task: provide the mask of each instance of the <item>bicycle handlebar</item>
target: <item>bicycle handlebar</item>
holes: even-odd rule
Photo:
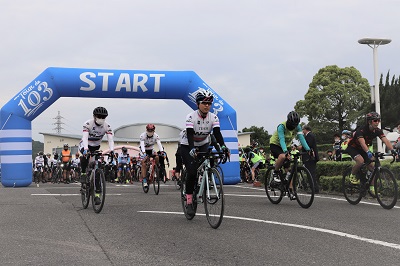
[[[196,152],[196,157],[197,159],[201,159],[205,157],[207,158],[207,157],[211,159],[218,159],[217,164],[217,165],[226,163],[228,160],[230,161],[229,155],[228,157],[225,153],[226,152],[220,151],[212,151],[212,149],[208,149],[208,151],[206,152]]]

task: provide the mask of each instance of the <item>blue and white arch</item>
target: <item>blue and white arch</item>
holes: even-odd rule
[[[18,187],[29,186],[32,181],[32,132],[31,122],[60,97],[114,98],[170,99],[181,99],[193,109],[197,108],[193,97],[199,89],[211,90],[216,95],[212,110],[220,119],[221,130],[226,142],[232,153],[231,161],[223,165],[225,184],[235,184],[240,182],[236,111],[226,102],[193,71],[156,71],[89,69],[73,68],[61,68],[49,67],[35,79],[18,93],[0,109],[0,156],[2,180],[3,186],[13,186]],[[183,120],[186,114],[182,114]]]

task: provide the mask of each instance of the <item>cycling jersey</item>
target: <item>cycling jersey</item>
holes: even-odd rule
[[[72,163],[73,167],[79,167],[80,163],[80,158],[76,158],[72,160]]]
[[[146,132],[145,132],[140,135],[140,148],[142,153],[144,153],[147,151],[153,151],[154,147],[155,144],[157,143],[159,150],[159,151],[163,151],[163,148],[160,140],[159,135],[154,132],[153,136],[149,137],[148,137]]]
[[[193,128],[194,132],[194,146],[199,147],[204,145],[210,142],[209,137],[210,134],[215,127],[220,127],[219,118],[214,114],[209,112],[205,118],[200,115],[198,110],[186,115],[186,128]],[[189,145],[188,139],[185,131],[181,134],[180,144],[185,145]]]
[[[351,138],[348,145],[355,148],[360,149],[362,149],[361,145],[359,142],[359,138],[364,138],[365,142],[367,146],[372,146],[372,142],[374,138],[378,137],[381,139],[385,136],[382,130],[378,128],[372,131],[369,129],[369,125],[365,125],[365,126],[358,129],[356,131],[354,134],[353,138]]]
[[[69,162],[71,157],[71,151],[69,150],[62,150],[61,157],[62,162],[65,163]]]
[[[95,123],[94,119],[90,119],[85,122],[83,126],[83,136],[79,146],[80,148],[81,149],[88,150],[88,146],[97,147],[95,146],[100,146],[102,140],[104,135],[106,134],[107,136],[109,146],[110,150],[114,150],[113,132],[111,126],[105,121],[103,125],[100,126]]]
[[[305,149],[307,151],[311,150],[310,149],[306,141],[300,125],[297,125],[296,129],[290,130],[288,129],[286,125],[286,121],[278,125],[277,131],[274,132],[270,139],[270,144],[274,144],[275,145],[280,146],[285,154],[287,151],[287,146],[290,146],[291,142],[292,142],[296,134],[301,144]]]
[[[37,157],[36,155],[35,162],[35,170],[36,172],[38,167],[43,167],[44,165],[44,160],[43,156],[39,155]]]
[[[128,164],[130,162],[130,158],[129,154],[125,154],[123,153],[119,155],[118,158],[118,163],[121,164]]]

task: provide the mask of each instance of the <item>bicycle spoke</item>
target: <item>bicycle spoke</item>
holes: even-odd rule
[[[350,180],[350,176],[352,168],[350,166],[344,173],[342,179],[342,187],[344,195],[346,199],[350,204],[354,205],[358,204],[361,200],[362,197],[361,188],[360,184],[352,184]]]
[[[294,173],[293,182],[293,188],[297,201],[301,207],[305,208],[309,208],[312,204],[314,199],[314,185],[313,180],[310,173],[305,167],[299,166],[297,169],[297,173]]]
[[[221,223],[223,218],[224,208],[224,197],[222,180],[218,170],[212,167],[208,172],[208,180],[205,181],[205,185],[203,193],[204,206],[206,214],[207,219],[211,227],[215,229],[219,227]]]
[[[377,197],[377,199],[381,206],[386,209],[390,209],[393,208],[397,201],[398,193],[398,189],[396,180],[393,174],[390,170],[383,168],[381,168],[379,173],[377,177],[375,177],[375,194]]]

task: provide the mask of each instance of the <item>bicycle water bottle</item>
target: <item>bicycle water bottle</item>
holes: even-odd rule
[[[288,181],[291,174],[292,173],[288,172],[286,174],[285,180]]]

